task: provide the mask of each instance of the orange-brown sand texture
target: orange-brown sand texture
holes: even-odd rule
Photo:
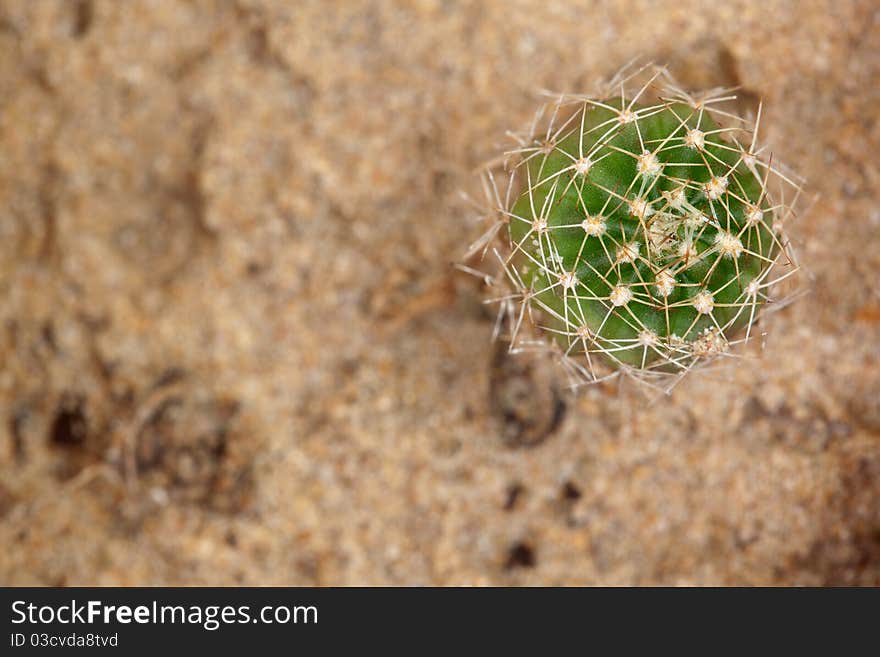
[[[188,0],[1,0],[0,5],[0,541],[0,584],[307,584],[328,585],[543,584],[880,584],[880,159],[880,9],[875,1],[779,2],[556,2]],[[504,132],[529,122],[542,90],[587,91],[636,56],[662,63],[688,88],[739,85],[743,99],[764,99],[761,135],[777,157],[806,177],[804,213],[787,227],[807,273],[803,298],[773,315],[764,351],[751,349],[725,367],[687,377],[670,396],[645,404],[638,391],[605,384],[571,397],[553,392],[540,368],[510,362],[490,343],[495,309],[484,305],[480,282],[451,268],[476,234],[460,192],[478,190],[474,170],[504,146]]]

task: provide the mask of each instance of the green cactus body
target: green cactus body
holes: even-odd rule
[[[763,221],[761,181],[747,168],[734,145],[726,143],[713,119],[678,103],[660,110],[632,106],[632,120],[624,124],[616,111],[593,105],[582,111],[583,126],[543,156],[529,160],[526,188],[511,211],[510,236],[518,251],[515,259],[525,282],[556,321],[552,323],[565,347],[575,351],[587,349],[590,339],[603,341],[609,359],[643,367],[667,355],[658,346],[679,339],[689,343],[706,331],[725,326],[733,331],[748,321],[748,287],[772,260],[774,237]],[[625,107],[620,98],[602,104]]]
[[[687,371],[697,362],[726,352],[733,336],[753,322],[768,298],[774,267],[791,265],[788,246],[779,224],[790,208],[770,198],[766,179],[778,172],[736,137],[749,132],[741,124],[725,129],[716,118],[730,116],[681,93],[674,101],[660,93],[657,105],[620,96],[569,101],[569,113],[553,112],[558,124],[517,152],[511,174],[512,199],[498,207],[508,236],[503,262],[508,276],[529,316],[538,315],[538,324],[553,336],[567,358],[585,354],[592,379],[594,359],[614,367],[661,373]]]

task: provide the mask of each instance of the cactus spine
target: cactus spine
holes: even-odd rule
[[[492,207],[490,229],[471,248],[471,255],[492,248],[502,266],[507,290],[497,297],[508,317],[513,349],[534,343],[528,325],[537,326],[574,378],[573,385],[624,371],[647,381],[674,378],[729,352],[731,345],[749,340],[753,325],[771,299],[771,288],[798,269],[784,229],[801,185],[756,144],[757,125],[722,108],[732,95],[722,90],[691,96],[675,86],[666,70],[648,65],[629,75],[622,73],[597,96],[562,95],[541,111],[529,132],[518,138],[518,147],[507,153],[503,173],[488,167],[484,182]],[[540,116],[550,117],[539,133]]]

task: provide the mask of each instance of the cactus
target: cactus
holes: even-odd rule
[[[621,73],[596,96],[560,95],[539,113],[531,128],[505,156],[506,185],[492,166],[486,169],[484,181],[490,203],[490,229],[472,247],[471,254],[492,248],[504,271],[507,290],[497,297],[510,324],[512,350],[527,348],[535,332],[524,330],[530,324],[539,329],[572,375],[574,385],[622,372],[633,373],[644,381],[679,377],[699,365],[729,354],[732,345],[750,340],[754,323],[771,300],[771,289],[798,269],[784,228],[801,188],[799,179],[788,173],[756,144],[757,124],[723,108],[733,97],[723,89],[693,96],[678,88],[664,69],[647,65],[630,75]],[[550,116],[539,134],[540,116]]]

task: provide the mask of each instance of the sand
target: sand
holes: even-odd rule
[[[875,2],[457,2],[4,0],[0,5],[0,545],[0,584],[228,585],[880,584],[880,159],[880,15]],[[541,90],[586,91],[636,56],[665,64],[689,88],[740,84],[742,103],[763,102],[762,136],[777,157],[806,177],[804,212],[788,228],[806,271],[804,297],[768,318],[766,344],[723,367],[688,377],[670,396],[649,403],[631,386],[598,385],[574,397],[556,389],[542,364],[510,363],[491,341],[495,309],[484,305],[480,282],[451,268],[475,235],[471,209],[459,194],[478,191],[475,169],[506,145],[504,133],[529,121]]]

